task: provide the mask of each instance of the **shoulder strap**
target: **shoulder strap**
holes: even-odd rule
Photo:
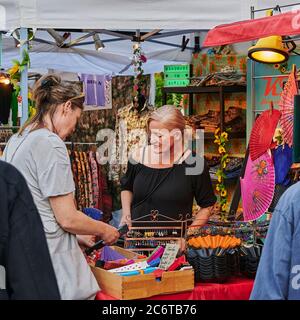
[[[146,145],[143,149],[142,160],[142,164],[144,164],[145,157]]]

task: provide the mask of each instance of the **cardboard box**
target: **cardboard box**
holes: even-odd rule
[[[162,278],[158,279],[157,280],[153,274],[130,276],[126,277],[117,275],[100,268],[90,266],[96,278],[101,289],[105,293],[118,299],[125,300],[147,298],[155,295],[168,294],[194,290],[194,270],[188,270],[165,272],[162,274]],[[138,256],[136,254],[127,250],[116,247],[112,247],[118,252],[131,259]]]

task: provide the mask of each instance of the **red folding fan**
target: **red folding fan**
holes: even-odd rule
[[[250,155],[252,162],[258,158],[266,152],[270,147],[272,143],[274,133],[281,115],[280,111],[273,108],[273,101],[270,104],[270,109],[263,112],[261,114],[256,120],[252,129],[250,137],[249,146]]]
[[[296,76],[296,68],[294,64],[291,72],[282,92],[279,104],[279,110],[281,111],[282,115],[280,120],[280,124],[283,130],[283,137],[285,142],[291,147],[293,143],[293,132],[294,110],[294,97],[298,92],[298,88]]]

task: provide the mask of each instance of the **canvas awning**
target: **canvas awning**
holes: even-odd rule
[[[273,16],[247,20],[218,26],[209,31],[203,44],[204,47],[209,47],[248,41],[255,40],[264,37],[275,35],[283,36],[300,34],[300,10],[287,12]]]
[[[83,29],[97,29],[101,28],[110,29],[180,29],[209,29],[221,23],[228,23],[238,19],[245,19],[249,16],[250,0],[216,0],[208,2],[207,1],[191,0],[121,0],[62,0],[0,0],[0,29],[11,29],[20,27],[35,28],[60,28]]]

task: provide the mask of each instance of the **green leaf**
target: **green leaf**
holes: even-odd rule
[[[24,50],[23,53],[23,59],[21,65],[26,66],[30,64],[30,59],[29,54],[27,50]]]
[[[17,86],[14,86],[15,92],[16,90],[16,95],[18,96],[20,92],[20,90],[21,90],[19,85],[15,85]]]
[[[227,157],[228,159],[228,154],[224,154],[226,155],[222,156],[221,161],[221,163],[225,161],[226,161]]]
[[[220,167],[216,172],[216,174],[217,176],[222,174],[223,171]]]
[[[13,64],[16,65],[20,65],[20,62],[18,60],[14,59],[12,59]]]

